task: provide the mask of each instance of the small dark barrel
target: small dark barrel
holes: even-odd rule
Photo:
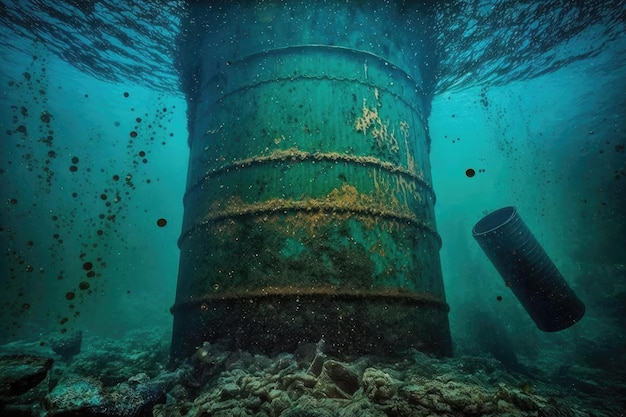
[[[472,234],[502,277],[522,304],[539,329],[548,332],[558,331],[570,327],[581,319],[585,312],[585,306],[568,285],[554,264],[520,217],[515,207],[509,206],[497,210],[482,218],[473,228]]]

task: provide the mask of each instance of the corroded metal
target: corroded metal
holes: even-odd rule
[[[429,139],[426,124],[428,112],[418,68],[412,65],[410,74],[375,51],[320,44],[278,46],[255,50],[250,43],[242,43],[229,52],[215,31],[222,21],[203,26],[199,35],[210,52],[206,56],[190,50],[186,68],[198,81],[188,96],[190,108],[190,158],[183,229],[179,242],[181,257],[174,320],[172,354],[176,357],[186,356],[205,341],[271,353],[293,350],[301,342],[316,342],[324,336],[329,351],[341,356],[359,353],[393,353],[412,347],[442,355],[450,355],[451,345],[439,256],[441,241],[436,229],[428,153]]]

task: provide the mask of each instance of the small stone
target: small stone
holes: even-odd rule
[[[36,386],[45,379],[46,375],[53,365],[54,360],[50,358],[25,354],[23,355],[12,355],[0,357],[0,396],[5,397],[17,396],[25,393]]]
[[[396,393],[397,388],[390,375],[382,371],[372,368],[367,368],[364,372],[362,379],[363,387],[365,395],[372,401],[376,403],[381,404],[392,398]]]
[[[359,388],[359,382],[358,377],[355,372],[350,369],[343,363],[333,360],[327,360],[323,365],[321,373],[314,388],[329,398],[340,398],[349,399]]]
[[[293,404],[291,400],[286,392],[280,391],[271,401],[271,407],[273,415],[278,415]]]
[[[77,331],[68,335],[64,335],[59,337],[53,338],[49,341],[49,345],[54,352],[61,356],[64,361],[69,361],[76,355],[80,353],[82,341],[82,331]]]
[[[225,398],[231,398],[235,397],[241,392],[241,388],[236,384],[231,382],[232,383],[228,383],[221,386],[222,392],[222,397]]]

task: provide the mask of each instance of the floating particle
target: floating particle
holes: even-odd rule
[[[123,95],[123,96],[127,98],[128,96],[129,98],[129,93],[128,92],[124,92]]]
[[[468,168],[465,172],[466,176],[470,178],[475,176],[476,173],[474,169],[470,168]]]
[[[89,289],[90,285],[88,282],[84,281],[83,281],[79,284],[79,288],[82,290],[85,290]]]
[[[73,158],[72,156],[71,162],[74,164],[78,164],[79,160],[79,158],[75,156]]]
[[[103,234],[103,230],[99,229],[98,229],[96,233],[97,233],[98,236],[102,236]]]
[[[88,261],[83,264],[83,269],[87,271],[91,270],[93,267],[93,263]]]
[[[137,117],[136,120],[137,123],[141,123],[142,121],[143,120],[139,117]]]
[[[140,151],[139,154],[140,157],[144,157],[145,156],[145,152],[144,151]]]
[[[120,125],[120,123],[121,122],[118,121],[114,122],[114,126],[117,127],[121,126]]]
[[[95,277],[96,274],[95,271],[91,270],[92,271],[88,271],[86,275],[87,275],[87,277],[91,278]]]
[[[137,133],[136,131],[131,131],[130,133],[130,137],[132,138],[136,138],[138,134]]]
[[[66,317],[65,317],[60,320],[60,324],[62,324],[62,325],[68,322],[70,320]]]
[[[77,192],[73,192],[72,195],[72,197],[76,198],[78,195],[78,193]]]
[[[67,333],[67,329],[65,328],[63,328],[59,331],[63,334]]]
[[[25,310],[26,310],[30,309],[30,305],[29,303],[25,303],[22,305],[22,309]]]
[[[48,124],[51,121],[52,115],[46,111],[43,111],[40,116],[40,120],[44,123]]]
[[[163,218],[161,218],[157,220],[157,226],[162,227],[166,226],[167,222],[167,220]]]
[[[497,301],[502,301],[503,297],[502,299],[502,296],[498,295],[496,298]]]
[[[107,200],[107,195],[103,193],[103,194],[100,195],[100,198],[103,200]]]
[[[14,205],[18,203],[18,200],[14,198],[11,198],[9,201],[10,204]]]
[[[54,150],[50,150],[48,153],[48,155],[50,158],[54,158],[56,156],[56,152]]]
[[[70,171],[72,172],[76,172],[78,169],[79,168],[75,165],[71,165],[69,168]]]
[[[116,174],[112,176],[112,178],[114,181],[118,181],[120,177],[118,177],[120,176]]]
[[[68,300],[73,300],[75,297],[75,293],[72,291],[66,293],[65,298]]]

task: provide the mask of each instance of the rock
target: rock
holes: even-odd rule
[[[320,410],[309,410],[298,407],[296,407],[282,413],[280,417],[329,417],[332,415],[326,411]]]
[[[159,385],[151,383],[122,383],[110,388],[103,387],[101,382],[94,378],[86,377],[74,377],[62,380],[44,400],[43,405],[47,412],[47,417],[57,417],[73,415],[79,415],[83,417],[151,417],[154,405],[165,403],[165,394]]]
[[[153,414],[154,417],[183,417],[179,406],[175,405],[171,405],[159,404],[154,407]]]
[[[281,391],[274,395],[270,403],[270,408],[272,411],[273,415],[279,415],[283,411],[291,406],[292,402],[287,393],[283,391]]]
[[[372,401],[379,404],[384,403],[395,395],[396,391],[396,386],[390,375],[382,371],[372,368],[367,368],[364,373],[362,378],[362,382],[365,395]]]
[[[48,394],[44,400],[44,408],[49,411],[49,416],[55,416],[70,411],[83,411],[95,410],[106,407],[105,393],[103,388],[101,382],[93,378],[85,377],[76,377],[74,378],[68,378],[59,382],[53,390]]]
[[[68,364],[72,373],[78,376],[96,376],[106,386],[113,386],[126,381],[134,375],[145,373],[151,378],[158,376],[162,370],[162,365],[168,361],[169,342],[165,340],[163,333],[146,331],[134,331],[124,339],[99,338],[91,337],[85,340],[89,342],[89,349],[85,349]]]
[[[349,399],[359,388],[359,380],[357,374],[342,363],[334,360],[328,360],[323,363],[322,369],[314,389],[319,392],[330,398],[340,398]]]
[[[54,360],[46,357],[25,354],[23,355],[10,355],[0,357],[0,396],[5,397],[20,396],[36,386],[45,379],[46,375],[53,365]]]
[[[80,353],[82,341],[82,331],[77,331],[68,335],[58,336],[60,337],[53,338],[49,341],[49,345],[52,350],[56,353],[61,356],[64,361],[69,361],[76,355]]]
[[[286,390],[291,391],[295,391],[302,392],[306,388],[313,388],[317,382],[317,378],[314,376],[304,372],[297,372],[292,374],[284,376],[282,380],[282,384]]]
[[[193,368],[193,377],[199,387],[208,381],[215,375],[219,373],[224,367],[226,362],[230,355],[230,352],[224,351],[222,347],[218,345],[212,345],[206,341],[202,346],[197,349],[190,359],[190,363]]]

